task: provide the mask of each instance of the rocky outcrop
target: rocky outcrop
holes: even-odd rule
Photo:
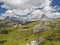
[[[42,30],[43,31],[52,29],[48,26],[41,26],[37,25],[39,26],[35,26],[33,30],[34,33],[38,32]]]
[[[37,45],[41,43],[44,39],[42,38],[40,38],[36,41],[31,41],[31,43],[27,43],[24,45]]]
[[[26,45],[38,45],[37,41],[31,41],[31,43],[30,44],[28,43],[24,44]]]

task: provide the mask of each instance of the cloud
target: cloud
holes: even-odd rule
[[[58,12],[54,12],[56,13],[51,13],[51,15],[49,15],[49,17],[54,18],[60,18],[60,13]]]
[[[7,16],[15,16],[13,12],[11,11],[13,10],[7,10],[3,15],[2,13],[0,17],[4,17],[1,19],[3,19]]]
[[[40,5],[44,2],[46,1],[44,0],[2,0],[4,3],[5,4],[0,7],[11,9],[21,9],[32,8]]]
[[[47,16],[53,17],[53,14],[55,15],[56,14],[56,15],[59,15],[60,13],[56,14],[56,13],[53,13],[52,11],[55,11],[55,8],[49,5],[51,5],[52,0],[0,0],[0,2],[3,2],[5,4],[1,5],[1,8],[6,8],[6,9],[9,9],[5,12],[5,14],[2,14],[3,15],[3,17],[6,17],[6,16],[14,16],[14,17],[19,17],[17,16],[18,14],[19,16],[24,16],[24,15],[27,15],[29,12],[31,15],[27,16],[26,18],[32,19],[31,18],[40,18],[42,14],[48,15]],[[42,10],[35,10],[35,8],[44,8]],[[52,12],[52,13],[51,13]],[[51,15],[51,16],[50,16]]]
[[[3,1],[1,0],[0,0],[1,3]]]

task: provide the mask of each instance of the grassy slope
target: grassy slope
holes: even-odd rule
[[[38,45],[60,45],[60,21],[59,21],[60,19],[59,20],[58,19],[53,21],[53,22],[49,22],[49,25],[48,26],[52,27],[51,30],[46,30],[46,31],[40,31],[36,33],[33,33],[33,27],[38,24],[38,22],[34,22],[35,23],[27,24],[27,25],[23,25],[23,26],[17,26],[17,27],[14,27],[14,26],[8,26],[8,27],[0,27],[0,33],[2,30],[7,30],[8,31],[8,34],[0,34],[0,45],[23,45],[28,42],[30,43],[32,40],[38,40],[40,37],[43,37],[44,38],[44,41]],[[5,22],[5,21],[0,21],[0,24],[1,22]],[[44,25],[43,23],[42,25]],[[53,23],[54,22],[54,23]]]

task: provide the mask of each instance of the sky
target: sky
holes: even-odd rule
[[[60,0],[53,0],[52,5],[53,6],[57,6],[55,5],[60,6]]]
[[[57,8],[60,8],[60,4],[60,0],[53,0],[52,4],[50,5],[54,7],[55,6],[57,6]],[[60,12],[60,9],[56,11]]]
[[[0,7],[0,13],[0,14],[5,12],[7,10],[5,9]],[[0,6],[4,3],[2,3],[0,2]]]
[[[45,14],[45,11],[48,14],[48,16],[50,16],[50,17],[56,17],[56,16],[59,17],[60,16],[60,0],[38,0],[38,1],[37,0],[0,0],[0,15],[7,17],[6,16],[15,16],[16,17],[18,14],[19,16],[25,16],[25,17],[28,16],[29,17],[28,15],[30,15],[31,14],[32,16],[30,16],[32,18],[34,17],[34,18],[42,14],[41,13],[44,13]],[[14,3],[15,1],[16,3]],[[35,9],[37,9],[35,10]],[[38,14],[40,14],[38,15]],[[25,16],[25,15],[27,15]],[[58,15],[58,16],[57,15]],[[0,17],[1,17],[1,16]]]

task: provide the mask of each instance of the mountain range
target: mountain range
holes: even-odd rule
[[[37,16],[37,14],[34,18],[33,16],[29,18],[29,17],[24,18],[26,17],[21,18],[23,17],[11,16],[7,16],[3,19],[5,20],[9,20],[14,22],[18,22],[20,24],[26,24],[37,21],[44,20],[45,20],[45,21],[49,19],[50,20],[52,18],[50,18],[44,14],[40,15],[42,16]]]

